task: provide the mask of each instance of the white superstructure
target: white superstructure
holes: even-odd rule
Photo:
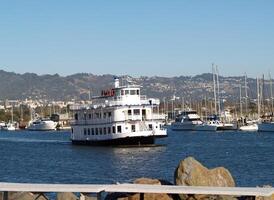
[[[71,123],[71,139],[74,144],[97,144],[101,145],[116,144],[149,144],[153,143],[155,138],[160,137],[166,137],[167,135],[166,131],[163,127],[165,118],[165,115],[159,114],[159,107],[160,101],[157,99],[149,99],[145,96],[141,96],[140,86],[135,85],[119,86],[119,79],[115,79],[114,89],[102,91],[101,96],[93,98],[93,101],[91,105],[79,106],[74,106],[73,110],[74,114],[74,119]]]

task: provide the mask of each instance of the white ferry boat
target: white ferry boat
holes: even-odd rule
[[[101,96],[92,98],[93,101],[91,105],[81,106],[76,106],[72,109],[74,113],[74,119],[71,123],[71,139],[73,144],[107,145],[130,145],[153,144],[155,139],[156,138],[167,137],[167,132],[163,127],[165,119],[165,115],[159,114],[159,110],[158,108],[160,101],[157,99],[147,99],[146,96],[141,96],[140,86],[135,85],[119,86],[119,79],[115,79],[115,84],[113,89],[102,91]]]

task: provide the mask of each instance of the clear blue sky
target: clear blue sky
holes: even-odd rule
[[[125,0],[101,1],[91,0],[48,0],[44,1],[36,0],[0,0],[0,69],[21,73],[28,72],[34,72],[39,74],[54,73],[65,75],[80,72],[85,72],[97,74],[127,74],[135,76],[145,75],[149,76],[158,75],[164,76],[187,75],[193,75],[211,71],[211,62],[219,65],[220,73],[224,75],[242,75],[245,71],[250,76],[254,77],[263,73],[274,72],[274,0],[268,0],[140,0],[133,1]]]

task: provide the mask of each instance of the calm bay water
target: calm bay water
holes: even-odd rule
[[[21,182],[44,183],[105,183],[130,182],[139,177],[147,177],[163,179],[173,182],[173,173],[180,160],[188,156],[193,156],[206,166],[211,168],[219,166],[223,166],[229,169],[233,176],[238,186],[253,186],[269,184],[274,186],[274,133],[268,133],[219,132],[217,133],[195,132],[182,132],[170,133],[168,138],[160,139],[155,143],[163,145],[152,147],[140,147],[136,148],[116,147],[103,147],[77,146],[71,145],[69,138],[71,134],[64,132],[36,132],[18,131],[12,133],[2,131],[0,134],[0,182]]]

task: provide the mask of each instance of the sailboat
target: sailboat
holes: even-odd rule
[[[11,113],[11,122],[9,121],[8,123],[1,127],[3,129],[1,130],[8,131],[15,131],[16,130],[15,123],[13,121],[13,108],[12,106]]]
[[[258,124],[258,131],[261,132],[274,132],[274,128],[273,113],[273,98],[272,83],[272,79],[270,74],[269,73],[270,81],[270,92],[271,108],[271,114],[268,116],[260,120],[262,121]]]
[[[257,121],[248,121],[247,119],[243,119],[245,120],[241,123],[243,123],[239,128],[240,131],[250,132],[254,132],[258,130],[258,128]],[[247,98],[248,100],[247,87],[247,76],[245,73],[245,111],[246,115],[248,113],[247,109],[248,105],[247,105],[248,103]],[[240,88],[240,103],[241,117],[243,116],[242,113],[242,100],[241,85]]]

